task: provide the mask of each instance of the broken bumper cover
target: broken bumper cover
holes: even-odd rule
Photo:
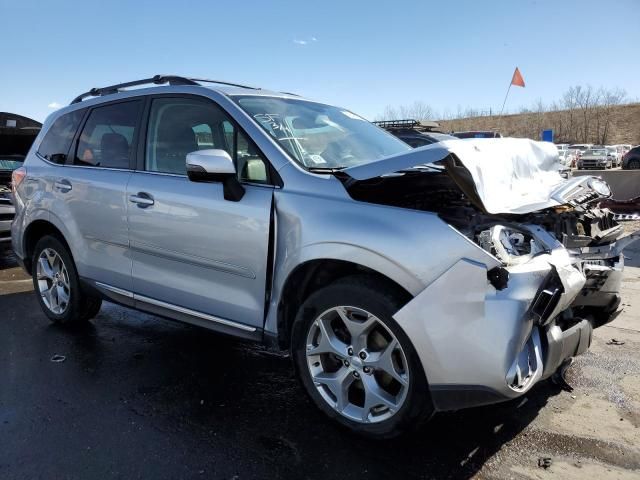
[[[518,397],[555,370],[565,359],[582,352],[588,347],[591,337],[591,324],[582,322],[564,332],[548,322],[572,303],[585,284],[587,278],[573,265],[574,261],[564,249],[537,256],[530,262],[509,267],[509,283],[503,290],[497,290],[488,282],[486,266],[462,258],[393,316],[413,341],[429,383],[433,402],[437,410],[452,410],[498,402]],[[560,287],[558,291],[544,297],[545,287],[553,283],[547,280],[555,277]],[[534,313],[533,304],[539,307]]]

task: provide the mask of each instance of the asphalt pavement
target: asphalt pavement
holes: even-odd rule
[[[638,308],[612,325],[598,330],[592,352],[578,359],[568,376],[577,389],[569,394],[547,381],[535,387],[525,398],[498,405],[438,415],[421,431],[401,439],[377,443],[351,435],[329,421],[310,403],[293,375],[289,357],[200,329],[105,303],[97,318],[87,325],[70,330],[51,325],[39,309],[30,282],[10,256],[0,256],[0,479],[187,479],[214,478],[241,479],[308,478],[319,479],[458,478],[580,478],[586,474],[600,479],[610,473],[617,478],[640,478],[640,404],[637,396],[640,383]],[[640,293],[638,269],[629,269],[635,301]],[[613,335],[624,344],[610,346],[606,343]]]

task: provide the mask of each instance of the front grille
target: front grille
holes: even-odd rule
[[[598,160],[584,159],[580,161],[582,168],[596,168],[600,166],[600,164]]]
[[[0,214],[0,221],[12,221],[14,217],[14,214],[12,213],[7,213],[5,214]]]

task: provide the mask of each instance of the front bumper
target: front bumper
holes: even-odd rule
[[[549,321],[567,308],[582,289],[586,278],[574,265],[566,250],[560,249],[549,254],[540,255],[526,263],[509,267],[509,280],[506,289],[497,290],[488,282],[486,266],[464,259],[460,260],[393,316],[411,339],[420,359],[431,389],[432,399],[437,410],[451,410],[491,403],[518,397],[527,391],[542,378],[550,358],[556,359],[557,354],[550,356],[546,332],[550,327]],[[547,278],[558,278],[559,292],[548,292],[540,287],[548,284]],[[542,298],[535,309],[531,309],[534,299]]]

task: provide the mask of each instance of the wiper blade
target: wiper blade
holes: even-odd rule
[[[307,167],[308,171],[316,173],[332,173],[343,170],[346,167]]]

